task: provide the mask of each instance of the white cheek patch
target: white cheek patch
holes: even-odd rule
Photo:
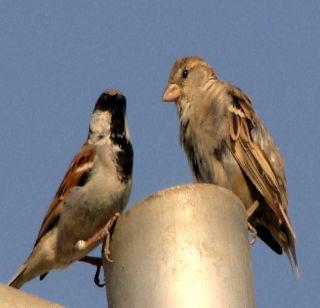
[[[91,144],[97,144],[95,145],[104,144],[110,136],[111,120],[111,116],[110,112],[97,111],[93,113],[90,124],[90,138],[88,142]]]
[[[105,135],[103,136],[110,135],[111,118],[111,114],[108,112],[96,111],[92,116],[90,127],[91,131],[95,133],[95,132]]]

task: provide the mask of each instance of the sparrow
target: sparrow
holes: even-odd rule
[[[126,205],[131,191],[133,160],[133,150],[125,117],[126,109],[126,98],[118,89],[108,89],[101,94],[96,103],[91,118],[87,140],[72,161],[58,189],[44,218],[32,251],[27,259],[8,285],[19,288],[25,283],[39,276],[42,280],[52,269],[62,269],[68,266],[74,261],[88,258],[86,254],[100,244],[109,231],[116,218]]]
[[[204,60],[196,56],[191,56],[176,60],[170,72],[168,83],[163,95],[163,101],[175,103],[180,124],[180,142],[184,149],[193,175],[194,181],[202,183],[211,183],[227,188],[240,198],[246,209],[248,218],[248,226],[254,237],[257,236],[279,255],[284,251],[287,254],[293,270],[298,276],[298,265],[295,246],[295,234],[288,213],[288,202],[284,161],[274,140],[253,108],[251,99],[237,87],[225,81],[219,79],[211,66]]]

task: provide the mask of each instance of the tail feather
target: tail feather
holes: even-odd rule
[[[295,242],[296,237],[293,230],[290,220],[286,212],[281,205],[279,207],[280,211],[275,215],[271,208],[262,203],[256,210],[250,219],[251,219],[253,225],[256,229],[259,237],[274,251],[279,254],[286,253],[292,268],[292,271],[298,279],[299,275],[298,262],[296,253]]]
[[[287,255],[292,268],[292,270],[296,277],[299,278],[300,274],[299,273],[298,261],[297,258],[295,244],[295,238],[294,234],[292,234],[290,229],[286,228],[285,229],[284,234],[286,239],[283,243],[283,249],[284,251]]]
[[[46,242],[40,241],[36,247],[33,250],[27,259],[24,263],[20,268],[16,274],[8,284],[10,286],[17,288],[21,288],[23,284],[33,279],[38,276],[44,277],[48,272],[55,268],[55,261],[54,254],[51,254],[49,249],[43,245]]]
[[[27,267],[26,263],[24,264],[23,264],[16,274],[7,285],[15,288],[20,289],[22,286],[26,281],[24,277],[24,274],[27,269]]]
[[[297,279],[298,277],[299,279],[300,275],[297,258],[296,253],[294,245],[293,247],[289,247],[284,249],[284,250],[287,255],[292,268],[293,273],[294,273]]]
[[[299,278],[299,273],[298,262],[296,252],[295,243],[296,237],[292,226],[289,218],[287,214],[284,210],[282,206],[280,206],[281,216],[281,222],[282,220],[281,227],[281,234],[280,236],[282,240],[281,245],[284,251],[287,255],[291,265],[292,269],[292,270],[297,278]],[[284,240],[283,237],[282,235],[284,235]]]

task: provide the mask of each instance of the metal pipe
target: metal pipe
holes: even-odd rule
[[[246,215],[244,208],[240,200],[228,190],[209,184],[192,184],[169,188],[149,196],[138,203],[119,218],[114,229],[110,246],[112,263],[104,260],[104,265],[108,302],[109,307],[151,308],[210,307],[255,307],[254,285],[252,275],[252,269],[247,230]]]
[[[40,308],[62,308],[63,306],[59,304],[51,302],[33,295],[24,292],[15,288],[0,284],[0,307],[5,308],[25,307]]]

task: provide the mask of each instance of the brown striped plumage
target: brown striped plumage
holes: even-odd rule
[[[126,124],[125,115],[126,100],[123,94],[117,89],[108,89],[101,94],[94,108],[90,123],[89,132],[87,140],[71,163],[56,193],[44,218],[32,251],[27,259],[9,283],[12,287],[19,288],[25,283],[39,276],[42,280],[52,269],[64,268],[77,260],[81,260],[103,240],[101,234],[107,234],[110,226],[108,222],[113,221],[124,208],[130,195],[133,163],[133,153],[128,128]]]
[[[95,156],[94,146],[86,143],[82,148],[81,152],[76,155],[72,161],[69,168],[66,173],[51,203],[44,218],[38,234],[38,236],[34,245],[35,246],[46,232],[49,230],[59,217],[64,205],[64,200],[68,195],[71,189],[75,187],[80,187],[84,185],[85,179],[89,174],[92,168]],[[84,165],[87,168],[83,168]]]
[[[238,88],[224,81],[218,79],[213,69],[203,60],[194,56],[180,59],[175,62],[170,73],[168,84],[163,96],[164,101],[175,101],[180,121],[180,139],[187,156],[196,181],[212,183],[230,189],[240,198],[247,209],[257,200],[260,204],[248,221],[256,229],[259,237],[277,253],[280,254],[285,251],[296,273],[298,273],[298,268],[295,247],[295,235],[288,214],[288,203],[284,163],[278,148],[270,134],[254,110],[250,98]]]

